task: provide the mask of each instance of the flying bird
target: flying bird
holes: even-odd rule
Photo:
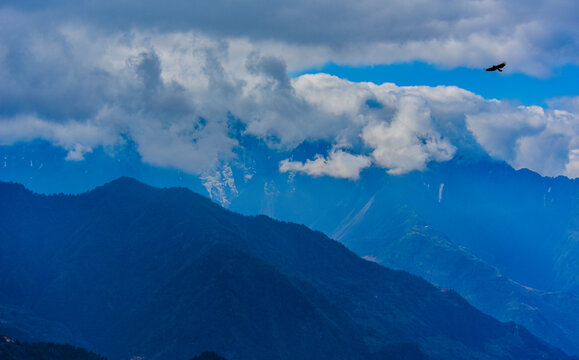
[[[493,71],[498,70],[500,72],[504,71],[501,69],[504,68],[506,66],[506,62],[502,62],[501,64],[495,65],[492,66],[486,69],[486,71]]]

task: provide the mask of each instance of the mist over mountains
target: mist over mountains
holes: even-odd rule
[[[212,197],[227,196],[230,208],[246,214],[265,213],[275,218],[302,223],[344,243],[358,254],[393,268],[407,270],[440,286],[454,288],[480,309],[504,321],[515,321],[525,324],[536,334],[572,353],[579,354],[579,345],[577,281],[579,247],[575,239],[579,212],[576,201],[579,190],[577,181],[562,177],[554,178],[542,177],[528,170],[515,171],[509,165],[486,158],[459,157],[446,163],[431,164],[425,171],[393,176],[376,169],[367,169],[358,180],[352,181],[327,177],[312,177],[290,172],[280,174],[258,155],[262,149],[246,154],[253,164],[255,175],[250,181],[243,181],[243,166],[232,169],[236,193],[214,192]],[[323,143],[303,144],[289,156],[299,160],[328,150]]]
[[[232,122],[231,128],[240,144],[237,159],[202,177],[138,166],[131,161],[136,154],[122,153],[117,161],[97,153],[87,161],[87,165],[111,169],[108,174],[97,176],[83,165],[65,162],[56,167],[30,166],[28,159],[41,155],[34,147],[19,146],[11,150],[5,174],[21,174],[15,177],[37,191],[52,192],[70,188],[79,193],[86,184],[109,181],[110,175],[128,173],[157,186],[179,185],[191,188],[234,210],[247,215],[265,214],[276,219],[304,224],[342,242],[360,255],[392,268],[405,270],[422,277],[439,286],[454,289],[479,309],[503,321],[514,321],[528,327],[534,334],[572,354],[579,354],[579,323],[577,290],[579,267],[579,248],[577,241],[577,181],[562,177],[554,178],[542,177],[527,170],[516,171],[506,164],[487,157],[457,154],[453,160],[442,163],[430,163],[426,170],[392,176],[377,168],[365,169],[358,180],[337,179],[326,176],[311,177],[296,171],[280,172],[279,164],[285,159],[303,163],[319,154],[331,154],[332,145],[324,142],[307,142],[288,152],[272,151],[265,142],[243,134],[243,124]],[[53,148],[44,145],[41,158],[48,162],[63,155]]]
[[[206,350],[214,350],[230,359],[297,359],[332,358],[355,359],[404,358],[460,359],[475,356],[482,359],[567,359],[562,352],[539,340],[522,327],[511,323],[500,323],[475,309],[453,291],[444,291],[406,272],[393,271],[358,257],[338,243],[301,225],[279,222],[263,216],[246,217],[225,210],[203,197],[184,189],[156,189],[125,177],[85,194],[48,196],[34,194],[19,185],[0,183],[1,235],[4,249],[0,263],[1,281],[0,303],[7,307],[20,308],[48,321],[61,324],[89,344],[89,348],[112,359],[122,359],[137,355],[163,359],[187,359]],[[14,320],[12,328],[26,329]],[[35,337],[55,337],[48,332]]]
[[[246,183],[233,171],[237,192],[229,195],[230,208],[248,214],[265,213],[276,218],[305,224],[342,242],[360,255],[394,268],[406,270],[441,286],[455,289],[480,309],[500,319],[520,322],[545,339],[575,354],[579,354],[579,328],[578,265],[577,221],[579,212],[576,200],[579,193],[578,181],[562,177],[546,178],[524,169],[516,171],[506,164],[483,157],[476,159],[459,157],[446,163],[431,164],[425,171],[393,176],[375,169],[367,169],[359,180],[352,181],[321,177],[314,178],[291,172],[280,174],[264,166],[258,154],[254,162],[257,175]],[[311,144],[300,147],[290,155],[298,159],[325,150],[323,144]],[[219,194],[214,192],[213,197],[219,199]]]

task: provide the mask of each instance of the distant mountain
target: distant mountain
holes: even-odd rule
[[[122,178],[86,194],[46,196],[30,193],[20,185],[0,183],[0,243],[11,256],[0,257],[0,303],[27,309],[41,317],[63,324],[90,343],[91,349],[114,360],[141,356],[158,359],[187,359],[206,350],[213,350],[230,360],[245,359],[464,359],[569,359],[564,353],[536,338],[521,326],[511,323],[501,323],[475,309],[453,291],[444,291],[406,272],[390,270],[360,258],[338,243],[301,225],[279,222],[263,216],[247,217],[227,211],[203,197],[184,189],[156,189],[127,178]]]
[[[441,287],[455,289],[472,304],[485,313],[490,314],[503,321],[514,321],[527,327],[537,336],[559,346],[572,354],[579,354],[579,349],[576,336],[579,332],[579,296],[563,292],[550,292],[533,289],[516,282],[505,276],[498,270],[474,255],[467,249],[451,242],[445,235],[434,230],[427,225],[419,225],[408,220],[404,231],[396,236],[394,232],[376,242],[375,239],[353,237],[351,247],[362,254],[372,254],[367,256],[384,265],[396,269],[403,269],[415,274],[419,274],[429,281]]]
[[[107,360],[96,354],[80,348],[68,345],[49,343],[45,342],[31,343],[21,342],[5,335],[0,335],[0,359],[5,360]]]
[[[324,177],[314,178],[306,175],[274,172],[266,167],[255,170],[257,175],[246,184],[236,176],[238,195],[229,199],[230,209],[247,214],[267,214],[275,218],[304,224],[338,239],[347,239],[349,233],[369,209],[376,220],[381,214],[385,218],[404,209],[425,223],[447,235],[454,243],[467,247],[485,261],[501,270],[505,275],[534,288],[568,291],[579,295],[579,264],[574,256],[579,253],[579,243],[575,240],[579,223],[579,181],[565,178],[546,178],[527,170],[516,171],[505,163],[488,160],[473,161],[458,158],[445,163],[432,163],[428,169],[395,176],[389,175],[382,169],[368,169],[358,181]],[[370,224],[366,220],[366,230],[373,234],[391,231],[380,223]]]
[[[517,172],[505,166],[488,164],[452,165],[424,174],[407,182],[413,184],[415,198],[400,201],[391,195],[394,189],[383,190],[374,194],[374,202],[363,216],[337,236],[353,250],[363,255],[375,256],[380,263],[390,267],[407,270],[439,285],[455,289],[479,309],[504,321],[515,321],[528,327],[533,333],[573,354],[579,354],[579,296],[558,289],[574,290],[573,278],[560,276],[557,262],[564,256],[576,262],[565,261],[564,266],[570,274],[578,259],[570,254],[577,250],[577,244],[566,244],[572,224],[579,214],[572,200],[579,191],[578,183],[564,178],[548,179],[526,171]],[[382,220],[385,211],[389,214],[389,221]],[[534,280],[532,287],[526,282]]]
[[[488,159],[469,160],[458,158],[446,163],[432,164],[424,171],[392,176],[379,169],[368,169],[358,181],[327,178],[318,178],[292,173],[281,174],[258,167],[256,174],[265,173],[269,175],[254,178],[246,184],[236,178],[239,193],[231,202],[230,208],[248,214],[264,212],[278,219],[300,223],[321,231],[345,244],[355,252],[390,267],[405,270],[445,287],[453,288],[478,308],[504,321],[515,321],[525,325],[535,334],[575,355],[579,355],[579,216],[579,181],[562,178],[545,178],[527,170],[516,171],[506,164]]]

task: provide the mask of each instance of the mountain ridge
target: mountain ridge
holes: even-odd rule
[[[579,278],[579,244],[578,240],[579,208],[576,200],[579,195],[579,181],[562,177],[548,178],[527,169],[515,170],[506,163],[485,158],[475,160],[458,156],[445,163],[432,163],[424,170],[393,176],[374,168],[366,169],[357,181],[310,176],[299,173],[275,173],[256,166],[255,175],[246,186],[241,177],[234,177],[238,190],[238,197],[230,199],[231,209],[247,214],[265,212],[274,218],[301,223],[325,233],[344,243],[361,256],[376,257],[380,252],[405,253],[405,262],[383,262],[386,266],[409,271],[436,283],[449,285],[455,279],[452,273],[443,274],[445,263],[457,263],[468,257],[461,253],[465,250],[486,264],[481,267],[479,262],[470,263],[471,269],[479,267],[480,273],[472,272],[471,286],[464,288],[454,288],[470,300],[479,299],[475,306],[504,321],[521,321],[536,334],[571,353],[579,356],[579,329],[570,319],[579,319],[577,301]],[[444,260],[429,262],[429,269],[441,276],[435,278],[426,271],[414,266],[413,253],[420,253],[421,248],[411,249],[398,241],[407,235],[405,223],[429,228],[443,235],[454,249],[446,251]],[[542,297],[534,317],[541,316],[541,322],[532,321],[526,305],[538,302],[536,294],[514,286],[505,287],[500,278],[494,287],[476,289],[476,281],[486,280],[485,267],[495,268],[503,276],[523,286],[561,295]],[[500,307],[493,298],[497,296],[506,300]],[[375,246],[367,247],[368,239],[373,239]],[[438,242],[433,238],[429,250]],[[403,246],[395,249],[393,243],[398,243]]]
[[[38,197],[27,192],[17,205],[0,200],[0,210],[13,212],[19,223],[0,222],[6,228],[3,243],[25,240],[29,244],[44,244],[34,262],[20,265],[23,271],[18,280],[30,278],[22,286],[33,291],[14,292],[12,302],[26,305],[37,313],[62,322],[85,337],[99,352],[114,359],[144,351],[149,356],[186,358],[208,349],[207,338],[215,342],[213,349],[232,360],[249,358],[312,359],[323,355],[298,340],[302,336],[314,339],[317,348],[347,359],[372,359],[388,355],[440,359],[476,356],[482,359],[539,358],[568,359],[563,353],[545,344],[514,324],[502,324],[475,309],[452,291],[445,292],[406,272],[390,270],[362,259],[338,243],[301,225],[277,221],[263,216],[247,217],[223,209],[208,199],[184,189],[156,189],[123,179],[83,195]],[[294,299],[287,305],[310,304],[316,311],[298,312],[299,316],[273,321],[277,301],[259,298],[264,291],[279,299]],[[195,304],[195,294],[180,293],[188,279],[195,285],[210,289],[204,312],[183,304]],[[229,302],[221,307],[235,314],[248,314],[229,326],[220,315],[219,295]],[[205,328],[167,337],[178,320],[190,324],[202,324]],[[251,355],[231,341],[243,338],[244,348],[262,349]],[[251,303],[264,301],[259,317],[253,316]],[[139,318],[139,327],[151,333],[139,336],[130,325]],[[257,341],[268,334],[282,334],[265,343]],[[37,279],[33,267],[41,269],[52,268]],[[172,289],[180,295],[166,298],[164,289]],[[248,298],[242,297],[239,288],[250,289]],[[154,317],[138,314],[151,314],[150,305],[160,313]],[[319,337],[307,336],[308,332],[327,335]],[[212,336],[195,338],[204,331]],[[4,270],[11,264],[3,263],[0,270]],[[256,276],[271,280],[258,282]],[[279,351],[292,348],[292,354]],[[20,205],[36,202],[34,207]],[[286,333],[293,325],[297,331]],[[164,345],[163,339],[168,339],[170,346]],[[211,266],[194,266],[208,262]],[[0,194],[6,188],[0,184]],[[230,269],[225,272],[211,269]]]

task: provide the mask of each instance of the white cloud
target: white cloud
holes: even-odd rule
[[[226,125],[218,121],[211,121],[197,129],[198,120],[193,118],[189,119],[183,118],[172,124],[163,124],[151,119],[140,118],[130,125],[131,138],[137,143],[137,149],[141,155],[144,162],[163,167],[172,167],[191,173],[199,174],[220,164],[221,161],[233,157],[232,148],[236,145],[236,141],[228,137]]]
[[[81,144],[77,143],[70,149],[66,157],[65,156],[65,160],[72,161],[80,161],[85,160],[84,156],[87,152],[88,153],[92,152],[92,148],[88,148],[84,146]]]
[[[335,149],[330,152],[327,158],[319,155],[313,160],[306,160],[306,162],[292,161],[288,159],[281,161],[279,168],[281,172],[302,172],[314,176],[328,176],[338,178],[343,178],[355,180],[359,178],[361,171],[371,165],[371,161],[368,157],[361,155],[353,155],[338,149]]]
[[[488,100],[467,91],[454,87],[399,87],[393,84],[354,83],[323,74],[301,76],[293,82],[297,95],[303,97],[317,112],[317,121],[326,127],[324,134],[330,133],[337,143],[355,146],[360,139],[371,151],[363,154],[372,156],[374,164],[386,168],[390,174],[401,174],[409,171],[424,169],[429,161],[445,161],[451,159],[458,150],[464,155],[473,155],[482,149],[494,158],[506,161],[516,168],[527,168],[549,176],[566,175],[575,176],[575,151],[579,145],[579,117],[577,113],[531,106],[518,106],[496,100]],[[380,107],[368,107],[368,100],[372,101]],[[338,123],[341,130],[333,129],[332,124]]]
[[[68,151],[67,160],[79,161],[84,159],[84,154],[91,152],[94,147],[99,146],[109,146],[120,141],[116,134],[112,133],[98,124],[89,122],[77,122],[57,123],[46,121],[30,115],[23,115],[10,118],[0,118],[0,145],[12,145],[18,142],[29,141],[39,138],[52,142],[57,146],[61,147]]]
[[[476,114],[467,115],[467,122],[468,126],[480,144],[488,151],[490,155],[506,161],[516,168],[528,168],[541,174],[549,176],[567,175],[572,176],[578,176],[571,169],[576,166],[571,161],[576,161],[572,155],[579,147],[579,115],[559,110],[544,109],[537,106],[512,106],[495,101]]]
[[[211,63],[203,47],[195,56],[178,48],[170,50],[166,48],[183,39],[183,35],[150,37],[142,34],[89,34],[85,28],[66,28],[35,34],[24,28],[21,41],[6,44],[7,51],[0,53],[0,71],[5,81],[0,82],[0,95],[3,99],[2,112],[17,114],[0,120],[0,142],[7,144],[40,138],[68,150],[67,160],[79,161],[96,147],[122,145],[126,138],[134,141],[143,161],[158,166],[171,167],[198,174],[215,167],[233,156],[232,149],[238,143],[228,136],[226,109],[217,99],[222,99],[226,80],[214,85],[219,71],[208,69]],[[177,51],[189,65],[193,60],[206,66],[196,66],[193,74],[182,83],[175,80],[177,70],[163,63],[163,58],[171,58],[171,51]],[[204,86],[186,87],[200,79],[204,80]],[[156,53],[157,46],[163,57]]]
[[[579,113],[579,96],[570,96],[566,97],[561,97],[548,100],[547,102],[550,108],[555,109],[565,110],[574,113]]]
[[[389,121],[373,122],[364,127],[361,136],[365,143],[373,148],[372,155],[377,164],[387,169],[390,174],[402,174],[414,170],[423,170],[429,161],[446,161],[452,159],[456,148],[434,130],[430,116],[430,111],[423,99],[411,96],[407,96],[401,99],[396,115]]]
[[[334,146],[330,153],[302,162],[287,160],[280,165],[280,170],[355,179],[363,169],[374,164],[393,174],[424,169],[431,161],[448,161],[457,151],[465,155],[484,151],[518,168],[526,167],[544,174],[578,176],[579,122],[574,99],[559,99],[549,108],[515,106],[507,102],[488,100],[458,87],[401,87],[394,84],[356,83],[325,74],[305,75],[291,79],[286,73],[292,62],[306,61],[307,56],[297,59],[294,51],[285,58],[283,51],[289,49],[306,49],[315,55],[346,51],[347,47],[331,49],[301,43],[290,45],[274,41],[229,38],[217,39],[194,32],[157,32],[153,31],[103,32],[70,23],[38,32],[27,16],[21,14],[18,22],[5,10],[0,10],[0,17],[7,21],[0,31],[0,95],[1,99],[0,143],[7,145],[40,138],[68,150],[67,159],[78,161],[96,148],[122,145],[127,137],[134,141],[143,161],[158,166],[171,167],[195,174],[211,174],[232,158],[238,142],[229,134],[228,119],[231,115],[244,123],[244,134],[262,138],[273,149],[291,150],[304,141],[325,140]],[[437,45],[439,40],[424,36],[419,39]],[[395,46],[418,48],[410,42]],[[459,41],[455,46],[460,50],[464,44]],[[556,110],[557,105],[568,111]]]
[[[528,136],[535,136],[541,133],[546,127],[546,120],[544,110],[539,107],[523,107],[525,106],[514,107],[498,102],[489,103],[488,110],[482,109],[483,111],[467,115],[467,123],[469,128],[473,133],[479,142],[488,151],[490,155],[509,161],[513,161],[516,159],[519,139]]]
[[[569,156],[569,161],[565,169],[564,175],[569,177],[572,178],[579,178],[579,149],[574,149],[570,151]]]
[[[553,68],[569,63],[579,64],[579,26],[576,20],[579,4],[574,0],[561,0],[554,2],[535,0],[434,0],[429,2],[409,0],[368,0],[361,2],[346,0],[336,0],[331,3],[313,0],[297,0],[290,3],[273,1],[249,0],[241,2],[171,0],[162,2],[128,0],[121,3],[110,0],[79,4],[65,0],[57,0],[38,2],[5,0],[0,8],[4,15],[3,24],[19,19],[38,17],[29,25],[35,28],[68,24],[84,24],[111,33],[146,32],[153,28],[162,33],[200,33],[220,38],[253,44],[266,52],[279,56],[285,54],[290,69],[309,67],[322,64],[329,61],[353,64],[371,64],[421,60],[446,66],[481,67],[498,60],[508,60],[510,70],[545,76]]]

